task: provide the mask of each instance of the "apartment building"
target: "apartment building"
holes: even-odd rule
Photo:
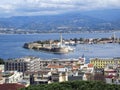
[[[4,71],[3,66],[5,65],[0,65],[0,84],[2,84],[6,81],[5,80],[2,75],[3,71]]]
[[[2,75],[5,80],[5,83],[17,83],[23,79],[23,73],[22,72],[12,71],[5,71],[7,72],[3,72]]]
[[[53,72],[51,78],[52,82],[63,82],[68,81],[68,73],[66,72]]]
[[[0,69],[0,85],[2,82],[2,71]]]
[[[104,69],[105,82],[107,83],[114,84],[120,84],[120,75],[119,77],[120,71],[120,66],[116,64],[117,65],[108,64],[110,65],[107,65]]]
[[[5,71],[16,71],[20,72],[31,71],[38,71],[40,68],[40,63],[39,65],[40,61],[39,63],[40,59],[39,58],[33,57],[25,57],[23,58],[16,59],[6,60],[5,63]]]
[[[46,84],[51,83],[51,72],[46,70],[44,70],[46,71],[42,70],[41,71],[33,72],[26,71],[23,76],[24,78],[23,79],[27,81],[29,81],[30,84]]]
[[[91,58],[90,61],[90,63],[94,65],[95,68],[105,68],[107,66],[105,65],[112,64],[120,64],[120,58]]]

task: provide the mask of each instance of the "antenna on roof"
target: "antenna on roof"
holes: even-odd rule
[[[62,46],[62,40],[63,42],[62,37],[62,33],[60,33],[60,43]]]
[[[84,54],[83,53],[82,58],[84,58]]]

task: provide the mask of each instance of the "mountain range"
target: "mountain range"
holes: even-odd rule
[[[62,14],[54,15],[50,15],[32,16],[15,16],[7,18],[0,18],[0,28],[14,28],[15,30],[20,29],[31,30],[50,31],[57,31],[61,30],[65,31],[66,30],[70,31],[89,30],[120,30],[120,10],[118,9],[114,9],[110,10],[111,9],[107,10],[101,10],[87,11],[71,12]]]

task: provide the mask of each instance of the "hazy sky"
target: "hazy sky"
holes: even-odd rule
[[[23,15],[21,16],[28,15],[36,15],[53,14],[58,14],[66,12],[75,11],[82,11],[98,9],[120,9],[120,0],[1,0],[0,3],[0,16],[19,16]]]

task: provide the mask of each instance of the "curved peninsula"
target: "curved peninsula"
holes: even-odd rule
[[[23,47],[27,49],[31,49],[36,50],[49,52],[56,53],[64,54],[67,53],[74,51],[74,49],[69,46],[65,45],[62,44],[62,34],[59,42],[59,40],[53,41],[54,40],[44,41],[40,41],[29,43],[25,43]]]
[[[57,45],[59,46],[53,45],[52,47],[50,44],[46,44],[42,45],[44,44],[32,43],[25,43],[23,47],[27,49],[30,49],[43,51],[55,53],[62,53],[60,54],[64,53],[62,54],[67,53],[73,51],[75,50],[71,48],[72,47],[66,46],[61,46]]]
[[[89,38],[84,39],[86,38],[81,38],[77,39],[77,38],[66,40],[62,40],[62,36],[61,34],[60,40],[51,40],[41,41],[37,41],[29,43],[25,43],[23,47],[27,49],[31,49],[36,50],[49,52],[56,53],[62,53],[60,54],[64,53],[68,53],[75,50],[69,46],[73,45],[71,46],[76,46],[78,44],[99,44],[114,43],[120,43],[120,38],[118,38],[114,35],[110,36],[112,37],[106,38],[91,38],[87,39]]]

